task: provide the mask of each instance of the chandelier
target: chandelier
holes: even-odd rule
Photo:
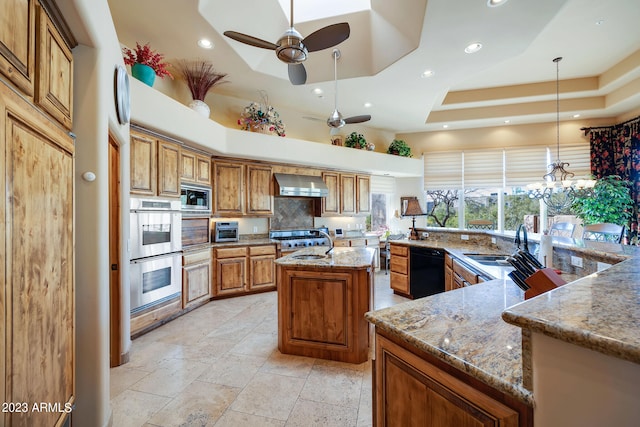
[[[548,166],[551,170],[543,176],[543,181],[527,185],[529,197],[533,199],[542,199],[548,207],[554,213],[564,213],[568,211],[577,197],[592,197],[596,181],[589,179],[579,179],[575,181],[571,179],[576,175],[566,169],[570,164],[560,160],[560,119],[559,96],[559,63],[563,57],[557,57],[552,60],[556,65],[556,120],[557,144],[556,161]]]

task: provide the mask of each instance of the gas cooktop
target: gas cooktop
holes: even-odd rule
[[[315,246],[329,246],[330,243],[328,239],[319,232],[319,230],[328,233],[328,228],[319,228],[317,229],[287,230],[271,230],[269,233],[269,239],[280,241],[282,251],[302,249],[300,248]]]

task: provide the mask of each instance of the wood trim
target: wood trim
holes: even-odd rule
[[[114,367],[122,364],[122,326],[121,322],[122,316],[122,302],[120,272],[120,206],[120,148],[118,143],[115,139],[112,134],[109,134],[109,259],[110,269],[109,278],[110,300],[110,366]]]

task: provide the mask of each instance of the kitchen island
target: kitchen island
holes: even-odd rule
[[[527,301],[523,301],[523,292],[509,280],[495,280],[367,313],[366,317],[376,327],[376,346],[374,368],[374,425],[403,425],[432,424],[454,426],[460,425],[569,426],[635,426],[640,416],[637,399],[640,394],[640,321],[637,296],[640,292],[640,255],[637,248],[620,248],[619,252],[626,260]],[[578,245],[586,256],[592,249]]]
[[[278,295],[278,348],[283,353],[354,363],[362,363],[367,361],[368,357],[370,334],[370,327],[363,315],[373,308],[373,266],[376,249],[363,247],[353,248],[334,248],[329,255],[325,255],[326,248],[319,247],[300,250],[276,260],[277,272],[276,278]]]

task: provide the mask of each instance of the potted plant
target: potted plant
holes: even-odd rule
[[[583,225],[602,223],[611,223],[619,225],[626,225],[632,216],[633,200],[630,194],[630,182],[622,179],[619,175],[610,175],[597,180],[594,188],[593,195],[577,196],[572,205],[573,212],[583,221]]]
[[[211,62],[201,59],[191,61],[182,60],[177,62],[177,67],[183,80],[184,80],[188,87],[192,97],[192,101],[188,106],[193,109],[205,117],[209,118],[210,112],[210,108],[204,101],[207,94],[215,85],[225,83],[225,78],[228,74],[216,72]]]
[[[127,48],[123,48],[124,60],[125,64],[131,66],[131,70],[132,76],[146,84],[152,87],[155,80],[156,75],[163,79],[166,76],[173,78],[172,74],[167,70],[168,64],[163,61],[164,55],[156,52],[150,48],[148,43],[142,46],[136,41],[136,49],[132,50]]]
[[[269,105],[265,91],[261,91],[262,103],[252,102],[245,108],[238,120],[238,125],[240,125],[242,130],[254,131],[264,133],[276,133],[278,136],[285,137],[285,126],[280,118],[278,113],[273,106]]]
[[[344,142],[344,146],[354,148],[362,149],[366,148],[367,144],[366,140],[363,135],[356,132],[353,132],[347,136]]]
[[[394,139],[390,145],[387,151],[388,154],[392,154],[407,157],[412,157],[411,149],[404,140],[400,140]]]

